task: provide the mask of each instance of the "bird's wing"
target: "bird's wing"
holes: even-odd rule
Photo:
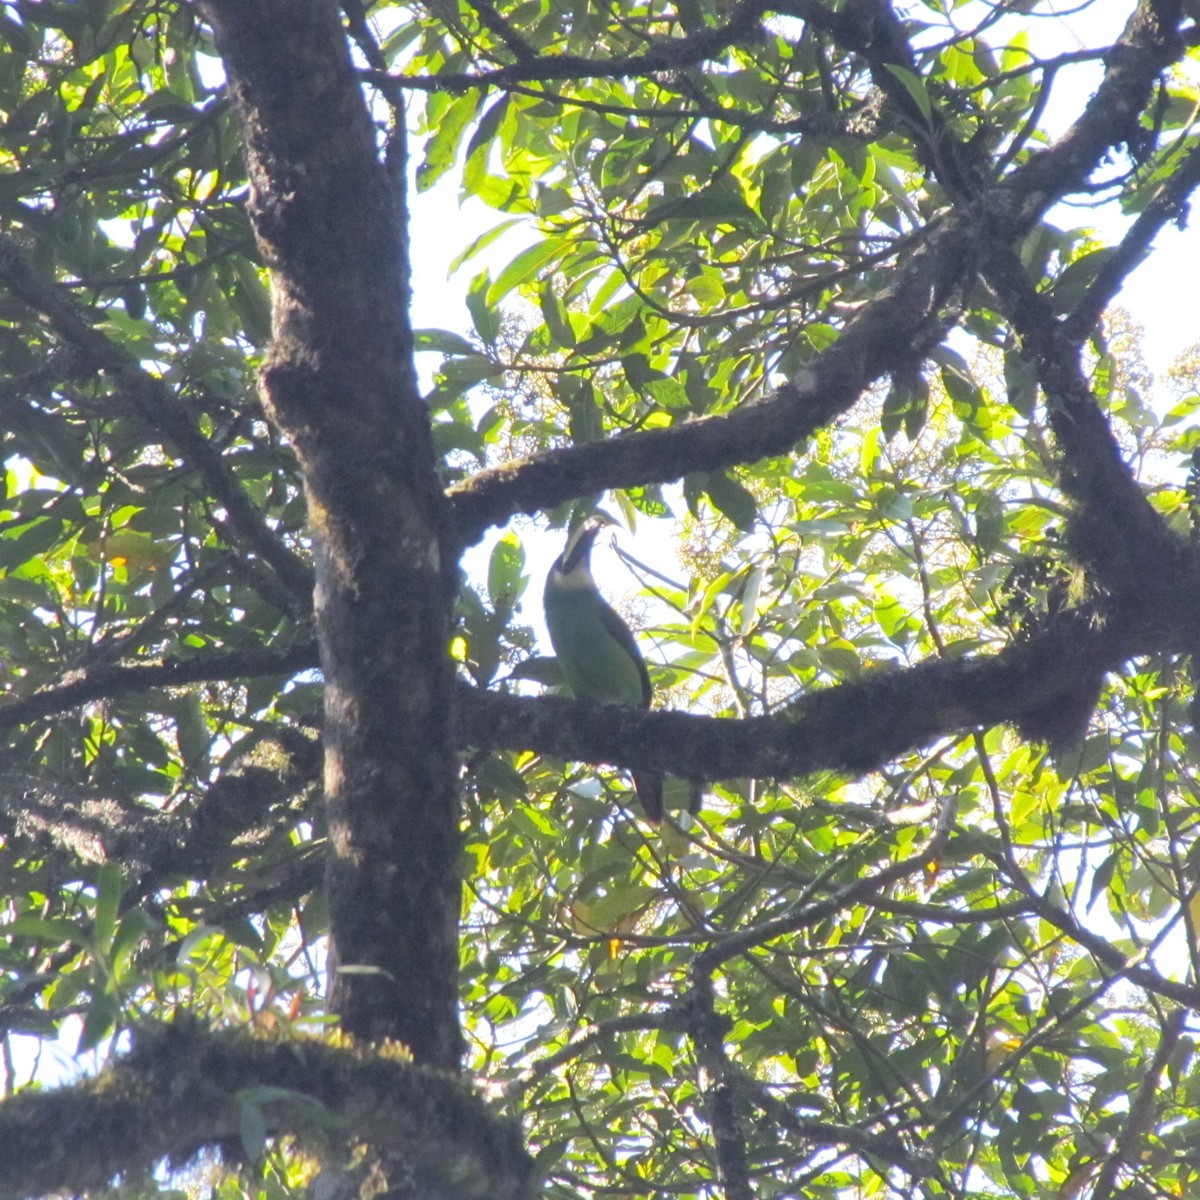
[[[641,681],[643,706],[649,708],[652,697],[652,687],[647,667],[632,631],[618,613],[602,600],[600,612],[601,620],[605,627],[633,659],[637,666]]]

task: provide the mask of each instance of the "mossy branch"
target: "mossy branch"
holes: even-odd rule
[[[419,1185],[413,1194],[486,1200],[514,1200],[534,1194],[533,1163],[522,1147],[518,1125],[497,1117],[477,1095],[451,1073],[413,1064],[401,1049],[306,1039],[271,1040],[242,1031],[209,1031],[193,1021],[136,1029],[132,1050],[94,1077],[54,1090],[22,1092],[0,1104],[0,1200],[16,1200],[57,1192],[75,1193],[108,1185],[115,1177],[148,1172],[159,1162],[179,1167],[207,1147],[241,1147],[244,1110],[250,1104],[262,1110],[267,1136],[293,1135],[315,1151],[336,1147],[342,1130],[386,1172],[390,1170]]]

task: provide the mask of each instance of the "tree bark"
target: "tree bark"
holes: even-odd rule
[[[296,448],[304,476],[317,568],[315,603],[318,641],[325,680],[325,783],[331,844],[328,876],[331,934],[329,1005],[356,1036],[401,1039],[419,1061],[456,1069],[462,1043],[457,1021],[458,807],[452,738],[453,672],[447,648],[456,575],[426,411],[416,388],[408,310],[408,260],[403,199],[379,159],[375,136],[333,0],[203,0],[243,123],[252,189],[249,208],[260,250],[272,276],[273,338],[260,381],[267,412]]]

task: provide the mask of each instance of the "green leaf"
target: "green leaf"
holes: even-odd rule
[[[73,921],[62,919],[41,917],[29,914],[24,914],[3,925],[7,935],[18,937],[25,937],[58,945],[82,944],[86,936]]]
[[[489,559],[488,578],[489,597],[496,612],[505,618],[516,606],[528,582],[528,577],[524,575],[525,553],[519,538],[514,533],[510,532],[502,536],[495,544]]]
[[[924,80],[912,71],[893,63],[885,63],[885,68],[901,83],[916,106],[926,126],[932,125],[932,103]]]
[[[1034,362],[1012,351],[1006,351],[1004,357],[1004,373],[1008,402],[1019,414],[1027,419],[1033,415],[1038,393],[1037,370]]]
[[[885,636],[895,643],[902,645],[907,644],[913,631],[912,615],[908,607],[893,595],[881,590],[877,595],[873,608],[875,618]]]
[[[527,188],[519,178],[497,176],[488,174],[473,182],[472,193],[485,203],[501,211],[516,212],[529,214],[534,212],[535,208],[529,196]],[[473,158],[472,162],[480,162],[480,158]]]
[[[464,131],[478,110],[481,94],[472,90],[456,97],[439,97],[431,101],[432,135],[425,143],[425,153],[416,170],[416,183],[418,192],[428,191],[454,164]]]
[[[923,428],[928,417],[929,405],[928,383],[920,376],[894,378],[881,410],[880,427],[885,439],[890,442],[897,432],[903,429],[908,440],[914,440]]]
[[[475,782],[481,793],[490,798],[497,798],[513,801],[524,800],[527,796],[527,787],[523,777],[504,756],[494,754],[488,756],[475,770]]]
[[[1087,295],[1088,290],[1095,282],[1100,272],[1118,251],[1115,247],[1103,247],[1077,257],[1056,278],[1052,292],[1055,309],[1060,313],[1067,313]]]
[[[752,493],[729,472],[714,472],[709,474],[704,489],[712,504],[741,531],[746,532],[753,530],[757,515],[757,503]]]
[[[567,382],[562,397],[570,415],[569,430],[572,442],[579,445],[596,440],[603,436],[603,425],[602,414],[593,385],[589,381],[572,379]]]
[[[466,338],[454,332],[437,329],[423,329],[414,331],[415,350],[420,351],[434,351],[450,355],[472,355],[478,353],[478,348]]]
[[[647,225],[653,227],[670,221],[711,222],[735,223],[741,228],[759,228],[762,224],[762,218],[748,206],[740,194],[727,188],[720,188],[699,194],[661,202],[651,206],[647,211],[644,219]]]
[[[461,266],[499,239],[506,232],[520,224],[520,218],[511,218],[497,224],[473,240],[452,260],[448,269],[448,275],[453,276]]]
[[[476,155],[487,150],[495,136],[508,110],[511,94],[506,91],[489,106],[480,119],[467,145],[465,156],[468,160]]]
[[[984,557],[992,555],[1001,545],[1005,530],[1005,516],[1004,503],[1000,496],[992,492],[981,492],[975,499],[975,537],[980,556]]]
[[[101,866],[98,876],[94,923],[95,944],[101,953],[107,953],[111,946],[115,934],[121,899],[124,888],[123,874],[120,865],[114,862],[107,862]]]
[[[249,1162],[258,1163],[264,1158],[266,1151],[268,1128],[267,1118],[261,1103],[252,1099],[239,1099],[238,1109],[239,1119],[239,1133],[242,1150]]]
[[[81,1055],[96,1049],[100,1044],[114,1029],[120,1013],[120,1004],[118,999],[112,992],[100,991],[93,994],[84,1014],[83,1024],[76,1049],[76,1055]]]
[[[666,408],[673,409],[690,409],[691,403],[686,388],[677,380],[673,378],[650,379],[645,385],[643,390],[659,404]]]
[[[754,566],[747,575],[741,600],[741,618],[739,630],[740,636],[745,637],[749,634],[757,621],[757,606],[765,574],[761,568]]]
[[[14,536],[10,533],[0,538],[0,566],[12,568],[36,558],[60,542],[64,532],[62,522],[53,518],[45,518],[27,526]]]
[[[488,272],[482,272],[473,279],[469,287],[466,302],[476,332],[486,345],[494,345],[499,338],[500,328],[500,314],[488,297],[493,287]]]
[[[965,418],[973,415],[983,402],[982,394],[977,384],[968,376],[949,368],[943,368],[940,375],[943,384],[950,397],[954,402],[958,413]]]
[[[545,265],[561,256],[563,249],[557,238],[546,238],[523,250],[505,267],[487,292],[486,302],[490,309],[513,290],[533,280]]]
[[[574,346],[576,340],[569,316],[551,280],[545,280],[539,291],[540,308],[548,328],[559,346],[566,348]]]

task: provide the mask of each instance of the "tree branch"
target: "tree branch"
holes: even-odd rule
[[[108,373],[140,413],[202,477],[213,499],[226,510],[230,524],[247,547],[273,568],[287,588],[296,612],[307,612],[311,606],[312,574],[307,565],[280,541],[228,469],[216,447],[196,428],[163,381],[144,371],[131,355],[90,324],[65,296],[37,276],[19,245],[10,235],[0,234],[0,282],[19,300],[46,318],[56,333],[80,355],[90,374]]]
[[[801,903],[796,910],[782,917],[736,931],[714,942],[696,956],[691,969],[693,974],[710,973],[723,964],[751,950],[844,911],[847,907],[885,892],[889,886],[925,870],[930,862],[941,856],[949,839],[955,806],[947,803],[943,808],[938,821],[925,844],[903,859],[890,863],[871,874],[857,879],[831,892],[824,898]]]
[[[1084,297],[1076,304],[1063,323],[1063,334],[1071,341],[1082,342],[1091,335],[1103,313],[1122,288],[1126,279],[1148,256],[1153,240],[1167,222],[1185,222],[1189,197],[1200,185],[1200,146],[1194,145],[1137,217],[1110,257],[1106,259]]]
[[[1123,459],[1108,420],[1093,397],[1082,367],[1080,344],[1054,312],[1048,298],[1035,290],[1013,251],[997,250],[986,264],[985,274],[1021,341],[1022,350],[1035,362],[1039,381],[1047,394],[1051,428],[1063,457],[1057,473],[1061,488],[1078,506],[1069,523],[1072,550],[1111,595],[1105,602],[1109,618],[1144,625],[1154,619],[1171,632],[1178,648],[1189,649],[1196,644],[1195,590],[1200,581],[1200,565],[1181,539],[1176,537],[1149,501]]]
[[[769,399],[726,414],[550,452],[485,470],[449,490],[461,542],[474,543],[488,526],[501,524],[516,513],[532,513],[594,491],[673,481],[692,471],[713,470],[790,452],[800,442],[853,405],[871,383],[923,356],[958,319],[953,298],[978,266],[980,251],[1011,246],[1060,197],[1083,184],[1098,162],[1130,132],[1161,70],[1184,49],[1169,20],[1176,0],[1144,0],[1112,52],[1102,86],[1066,135],[1050,148],[1020,166],[985,198],[986,220],[971,206],[931,227],[927,243],[899,268],[892,289],[871,303],[846,327],[839,341]],[[816,13],[805,3],[772,7],[809,18],[828,17],[838,26],[835,35],[857,45],[867,34],[845,14]]]
[[[1131,656],[1172,645],[1185,650],[1196,611],[1200,611],[1200,582],[1189,557],[1169,593],[1170,611],[1144,613],[1145,625],[1130,628],[1074,609],[1044,633],[990,656],[928,661],[906,669],[877,668],[852,681],[807,694],[778,715],[736,720],[662,710],[652,711],[552,697],[519,697],[459,686],[460,723],[456,742],[460,748],[534,750],[568,759],[666,770],[697,781],[751,776],[789,778],[826,770],[864,773],[940,737],[1006,722],[1018,724],[1028,715],[1070,693],[1082,674],[1116,670]],[[0,706],[0,728],[13,727],[107,696],[204,680],[293,673],[315,666],[315,647],[309,642],[283,652],[230,652],[135,666],[90,667],[31,696]],[[1169,615],[1180,623],[1168,628]]]
[[[689,1030],[700,1069],[700,1088],[712,1135],[717,1163],[717,1175],[727,1200],[754,1200],[747,1146],[749,1126],[748,1114],[744,1113],[739,1090],[734,1085],[733,1069],[726,1055],[724,1044],[729,1022],[716,1012],[713,980],[707,972],[694,969],[690,974],[687,1009]]]
[[[1136,152],[1142,137],[1138,122],[1162,71],[1187,50],[1177,31],[1182,16],[1179,0],[1141,0],[1107,59],[1105,75],[1077,121],[1049,148],[1033,155],[1000,184],[988,202],[989,217],[1006,227],[1027,230],[1055,201],[1084,184],[1091,173],[1113,148],[1125,141]]]
[[[1146,1144],[1144,1140],[1154,1122],[1156,1102],[1162,1094],[1162,1077],[1167,1070],[1184,1030],[1188,1013],[1187,1009],[1176,1009],[1162,1021],[1158,1042],[1151,1060],[1138,1084],[1131,1089],[1132,1101],[1128,1116],[1122,1124],[1111,1152],[1104,1161],[1091,1193],[1091,1200],[1109,1200],[1114,1194],[1118,1175],[1122,1168],[1134,1170],[1144,1155]]]
[[[181,1166],[203,1148],[237,1142],[246,1108],[258,1108],[269,1136],[293,1133],[317,1149],[339,1128],[377,1148],[397,1173],[412,1173],[415,1194],[498,1200],[521,1200],[534,1194],[534,1171],[515,1123],[499,1120],[482,1101],[452,1075],[408,1062],[399,1048],[337,1047],[315,1039],[271,1042],[240,1032],[207,1032],[187,1021],[171,1025],[143,1027],[135,1032],[132,1050],[96,1077],[54,1090],[27,1090],[0,1103],[0,1200],[24,1200],[28,1195],[101,1189],[117,1175],[139,1170],[147,1175],[162,1159]]]
[[[96,700],[119,696],[158,687],[174,687],[200,682],[230,680],[276,675],[290,676],[317,667],[316,643],[305,642],[282,650],[226,651],[180,657],[169,657],[136,665],[99,664],[71,671],[58,682],[40,689],[30,695],[0,703],[0,730],[14,728]]]
[[[251,191],[247,207],[262,258],[272,273],[273,333],[260,380],[265,410],[294,447],[303,475],[317,562],[317,633],[325,682],[325,780],[329,835],[329,1007],[356,1036],[401,1038],[422,1062],[449,1067],[459,1062],[457,923],[460,909],[458,764],[452,743],[453,667],[448,651],[457,568],[426,407],[414,372],[402,140],[393,141],[398,160],[380,164],[376,136],[334,0],[200,0],[199,8],[211,23],[245,139]]]
[[[406,87],[414,89],[463,92],[478,88],[504,88],[512,84],[558,80],[644,77],[679,71],[699,65],[734,45],[757,38],[761,16],[773,6],[760,0],[741,0],[729,21],[722,25],[680,38],[665,38],[652,44],[645,53],[603,60],[572,54],[558,54],[531,58],[526,47],[513,44],[509,38],[502,38],[518,60],[516,64],[490,70],[457,75],[449,74],[428,77],[366,71],[359,72],[364,81],[383,87]],[[500,37],[496,22],[488,20],[484,23]],[[471,6],[478,11],[492,10],[491,5],[475,4]]]
[[[785,453],[851,407],[871,383],[891,371],[909,368],[937,343],[956,318],[959,290],[971,273],[974,260],[971,221],[952,219],[931,228],[925,242],[898,269],[892,285],[847,325],[837,342],[766,400],[724,414],[549,452],[485,470],[448,490],[462,544],[476,542],[487,527],[502,523],[515,514],[537,512],[589,492],[675,480],[692,471],[713,470]]]
[[[1200,1010],[1200,986],[1178,982],[1166,978],[1140,960],[1142,955],[1127,956],[1116,946],[1081,925],[1072,914],[1028,888],[1024,893],[1029,899],[1031,907],[1041,919],[1053,926],[1095,958],[1100,964],[1115,976],[1122,977],[1146,991],[1177,1002],[1192,1010]]]
[[[696,781],[753,776],[787,778],[828,770],[862,774],[943,736],[1004,723],[1014,723],[1077,688],[1080,674],[1113,671],[1136,653],[1163,650],[1163,632],[1153,617],[1135,631],[1111,623],[1094,626],[1088,615],[1074,610],[1044,634],[990,656],[928,661],[906,669],[877,668],[852,681],[804,695],[780,714],[737,721],[662,710],[645,713],[632,708],[551,697],[526,698],[462,689],[460,743],[479,749],[533,749],[567,759],[612,763],[635,769],[661,769]],[[1200,612],[1200,584],[1179,599],[1180,611]]]

